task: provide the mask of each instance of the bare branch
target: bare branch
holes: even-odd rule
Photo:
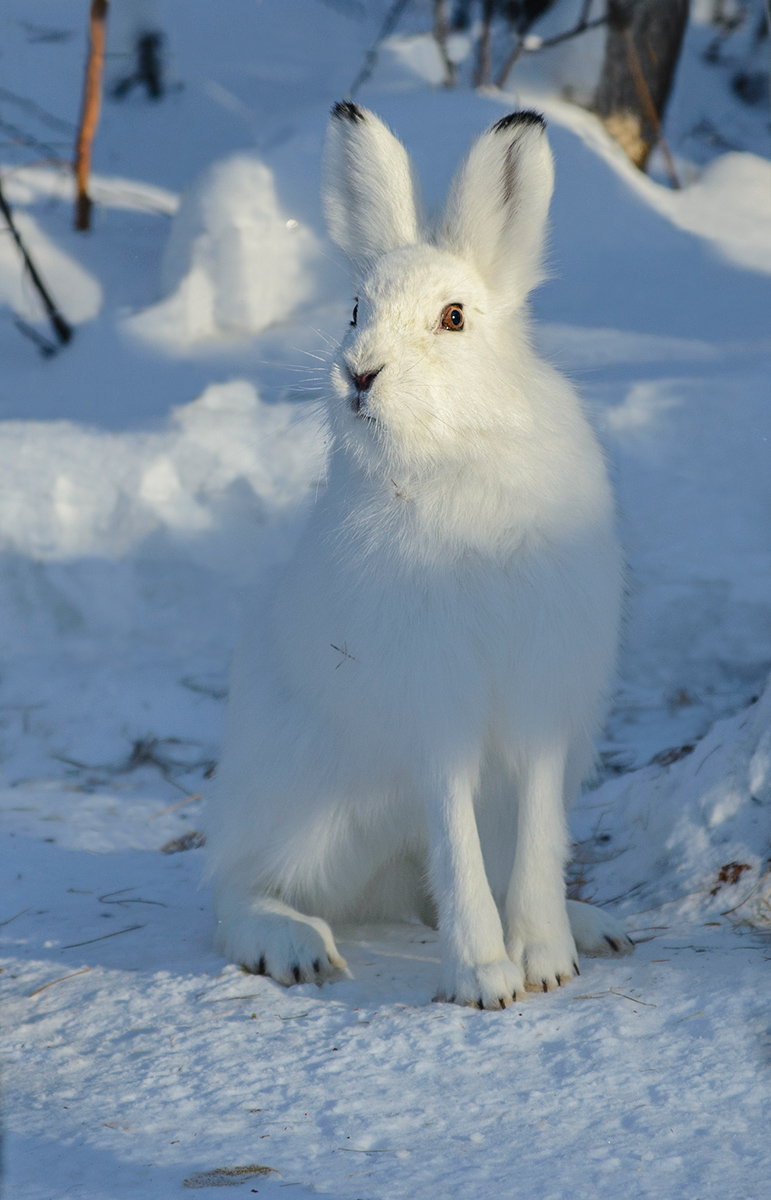
[[[18,247],[29,275],[42,300],[52,326],[60,343],[65,344],[71,340],[73,335],[72,328],[58,310],[39,274],[19,233],[8,205],[0,182],[0,211],[5,219],[12,236]]]

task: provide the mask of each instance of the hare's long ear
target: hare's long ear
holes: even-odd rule
[[[390,250],[418,241],[415,188],[409,157],[404,147],[383,123],[371,112],[349,102],[340,102],[333,108],[329,121],[324,152],[322,196],[330,237],[352,258],[356,270],[366,270],[378,256]]]
[[[553,163],[543,119],[535,112],[521,111],[506,116],[489,129],[475,142],[453,181],[443,223],[443,240],[448,248],[469,258],[491,288],[513,306],[519,304],[542,278],[542,256],[548,210],[553,188]]]

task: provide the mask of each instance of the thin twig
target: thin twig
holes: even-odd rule
[[[75,130],[75,126],[71,123],[53,115],[34,101],[13,92],[4,87],[0,87],[0,99],[23,109],[51,128],[63,133],[72,134]]]
[[[11,917],[1,922],[0,923],[0,927],[4,926],[8,924],[30,910],[30,906]]]
[[[49,143],[43,142],[21,129],[17,125],[0,118],[0,129],[9,135],[14,143],[26,146],[41,153],[46,157],[62,162],[65,160],[57,152],[56,148]]]
[[[394,2],[386,15],[377,38],[366,54],[361,68],[349,89],[348,97],[352,98],[355,93],[370,77],[375,67],[381,43],[392,33],[404,11],[411,0],[394,0]]]
[[[91,944],[129,932],[144,928],[144,924],[136,924],[129,927],[119,930],[91,939],[77,943],[69,944],[62,947],[64,949],[75,948]]]
[[[656,1004],[649,1002],[645,1002],[639,999],[632,997],[614,989],[610,988],[609,990],[610,994],[624,998],[635,1003],[643,1005],[643,1006],[658,1007]]]
[[[765,880],[771,875],[771,871],[766,871],[759,879],[756,884],[746,897],[736,905],[720,913],[721,916],[735,912],[739,908],[743,907],[759,889]]]
[[[157,906],[168,907],[167,903],[137,898],[132,898],[124,896],[122,899],[113,899],[112,897],[123,895],[124,893],[135,889],[135,887],[130,886],[107,893],[98,897],[98,902],[104,904],[116,904],[121,906],[134,903],[148,904]]]
[[[55,979],[41,986],[28,995],[28,998],[32,998],[53,985],[62,982],[91,971],[92,967],[85,967],[69,975]]]
[[[525,44],[533,21],[522,31],[519,40],[501,69],[495,84],[499,89],[503,89],[509,74],[511,70],[522,53],[533,53],[550,48],[590,30],[601,26],[607,23],[607,16],[596,18],[591,21],[585,20],[585,14],[590,5],[586,5],[578,24],[571,29],[543,40],[538,39],[538,44],[529,47]]]

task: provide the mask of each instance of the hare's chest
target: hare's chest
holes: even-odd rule
[[[462,571],[388,574],[365,568],[344,570],[331,559],[314,567],[312,588],[303,586],[299,577],[289,581],[275,608],[282,666],[291,689],[303,693],[312,704],[339,712],[360,728],[370,722],[396,729],[406,720],[452,710],[453,714],[488,711],[492,671],[505,670],[515,626],[511,592],[500,572],[488,578]]]

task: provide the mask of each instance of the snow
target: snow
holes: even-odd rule
[[[3,186],[41,271],[77,331],[72,344],[48,360],[12,325],[14,312],[48,332],[9,238],[0,241],[0,802],[5,1184],[8,1197],[148,1200],[226,1185],[266,1197],[325,1194],[347,1200],[410,1197],[764,1197],[768,1187],[771,768],[771,616],[770,176],[767,110],[744,108],[699,56],[712,31],[693,22],[666,129],[687,186],[678,193],[632,170],[592,117],[567,103],[554,84],[568,69],[530,55],[505,97],[435,88],[426,9],[417,6],[389,42],[360,98],[390,121],[414,155],[431,209],[472,137],[519,99],[546,111],[557,167],[549,280],[533,297],[542,351],[578,381],[611,463],[629,565],[627,626],[616,694],[600,746],[602,767],[573,813],[572,893],[619,911],[639,942],[632,960],[584,960],[580,980],[500,1014],[436,1004],[437,935],[421,926],[342,929],[339,943],[355,978],[320,991],[248,976],[215,955],[209,897],[194,834],[221,735],[228,662],[244,597],[288,552],[324,476],[325,436],[315,407],[330,352],[350,315],[347,274],[326,240],[317,191],[326,111],[351,83],[388,7],[347,0],[238,0],[223,14],[201,0],[157,4],[171,55],[168,97],[106,102],[95,148],[95,231],[87,237],[71,232],[71,180],[61,167],[4,146]],[[43,105],[55,124],[0,98],[0,115],[64,147],[78,110],[85,10],[73,0],[8,0],[0,86]],[[733,148],[688,135],[703,110]],[[587,79],[594,49],[575,46],[574,86]],[[452,52],[468,73],[470,36]],[[256,1164],[272,1173],[223,1173]]]

